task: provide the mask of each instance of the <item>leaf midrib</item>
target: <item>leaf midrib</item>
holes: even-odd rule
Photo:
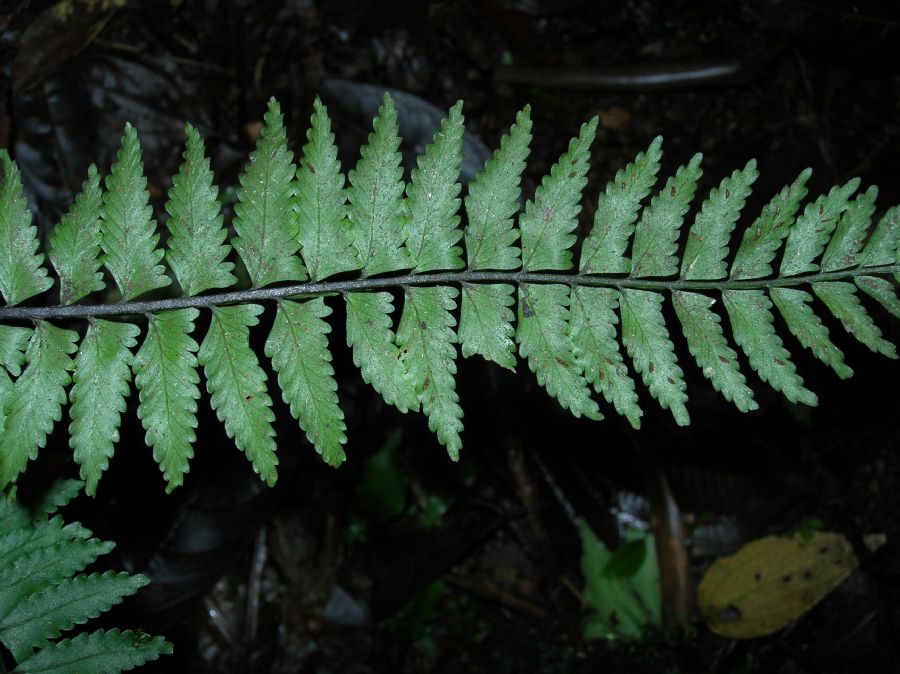
[[[631,278],[622,276],[513,271],[485,271],[471,270],[418,274],[414,273],[397,276],[363,277],[349,280],[309,282],[273,287],[255,288],[195,296],[187,296],[146,301],[135,301],[93,305],[9,306],[0,307],[0,321],[18,320],[23,321],[145,314],[180,308],[203,308],[275,300],[299,296],[314,297],[331,294],[407,287],[466,283],[477,284],[561,284],[573,287],[601,287],[658,291],[691,291],[700,292],[761,289],[802,286],[814,283],[850,279],[860,276],[876,276],[900,273],[900,262],[892,264],[770,278],[744,279],[696,280],[652,278]]]

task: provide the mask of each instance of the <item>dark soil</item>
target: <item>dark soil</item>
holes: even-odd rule
[[[791,340],[793,359],[820,401],[817,408],[795,407],[750,376],[761,409],[743,416],[710,389],[677,333],[672,335],[688,382],[692,426],[680,429],[642,388],[643,428],[635,433],[609,408],[602,423],[573,419],[540,389],[522,362],[516,375],[474,359],[460,361],[458,380],[466,427],[462,460],[451,464],[419,415],[400,415],[363,383],[344,344],[339,304],[334,302],[332,346],[348,428],[348,461],[337,471],[324,466],[275,394],[281,477],[273,490],[259,484],[202,398],[197,450],[186,484],[168,497],[130,401],[115,457],[95,499],[80,498],[67,513],[117,544],[118,564],[153,577],[148,591],[116,610],[108,621],[167,635],[176,652],[146,671],[322,673],[589,672],[898,672],[900,620],[900,476],[897,365],[856,345],[835,321],[827,324],[856,376],[843,382]],[[411,95],[400,111],[407,167],[431,136],[430,115],[462,98],[474,157],[482,161],[525,103],[532,104],[534,138],[522,188],[527,199],[584,120],[601,118],[581,222],[585,233],[602,186],[658,134],[665,136],[662,176],[703,152],[702,194],[755,156],[761,171],[741,224],[805,167],[812,166],[811,196],[856,176],[880,187],[879,209],[900,202],[900,15],[896,3],[811,0],[637,0],[331,1],[174,0],[72,3],[73,13],[60,23],[49,1],[0,5],[0,146],[9,147],[23,170],[33,213],[44,237],[73,198],[91,161],[108,171],[126,119],[139,129],[152,199],[158,218],[181,155],[185,120],[204,134],[219,185],[232,190],[259,133],[266,100],[275,95],[285,111],[292,148],[299,154],[315,95],[328,104],[345,169],[353,166],[372,123],[367,84]],[[687,530],[686,553],[693,584],[712,560],[759,536],[793,532],[816,519],[855,544],[861,567],[829,597],[783,632],[746,642],[712,636],[690,608],[692,592],[666,608],[680,628],[638,641],[585,641],[579,540],[570,515],[583,516],[612,548],[625,517],[659,528],[667,496]],[[77,475],[62,422],[19,488],[26,495],[57,475]],[[898,342],[900,323],[867,302],[887,338]]]

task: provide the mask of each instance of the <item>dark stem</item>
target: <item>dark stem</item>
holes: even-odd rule
[[[520,271],[476,271],[446,272],[307,283],[227,292],[206,295],[109,304],[35,307],[0,307],[0,321],[54,319],[143,314],[181,308],[209,308],[221,305],[264,301],[300,296],[312,296],[398,287],[463,283],[549,283],[579,286],[666,291],[712,291],[762,289],[796,286],[851,278],[864,275],[900,274],[900,263],[896,264],[764,279],[699,281],[677,279],[673,280],[526,272]]]

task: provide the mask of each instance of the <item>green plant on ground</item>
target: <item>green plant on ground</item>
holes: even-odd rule
[[[152,637],[141,632],[102,629],[60,639],[60,634],[99,616],[149,582],[146,576],[111,572],[83,574],[79,572],[112,549],[113,543],[97,540],[90,531],[78,523],[65,524],[56,511],[82,489],[82,482],[70,480],[56,484],[32,512],[6,498],[0,499],[0,640],[17,663],[14,672],[73,674],[88,672],[114,673],[131,669],[173,651],[171,645],[160,637]]]
[[[649,627],[661,628],[662,622],[662,602],[660,580],[655,541],[652,535],[635,529],[627,529],[624,542],[613,552],[602,542],[584,520],[579,520],[578,525],[582,546],[581,569],[585,581],[584,600],[592,610],[581,629],[586,639],[602,638],[610,639],[639,637]]]
[[[136,130],[127,124],[117,158],[105,179],[91,166],[82,192],[50,237],[48,257],[60,281],[58,306],[20,306],[54,287],[22,194],[19,170],[3,150],[0,206],[0,376],[0,484],[11,485],[36,455],[69,402],[69,442],[91,495],[112,455],[132,378],[139,394],[137,412],[170,491],[181,484],[194,449],[201,368],[212,406],[229,435],[267,484],[275,483],[278,465],[270,384],[248,337],[269,303],[275,318],[263,350],[277,376],[277,388],[310,441],[329,465],[344,461],[345,427],[328,342],[331,295],[345,301],[347,340],[363,379],[401,412],[421,410],[453,460],[461,450],[462,415],[455,383],[457,350],[514,370],[517,350],[549,394],[577,417],[603,418],[595,391],[637,429],[641,416],[635,383],[620,346],[649,392],[682,425],[689,423],[686,386],[662,308],[670,300],[694,360],[711,385],[743,412],[758,407],[744,373],[751,370],[790,401],[816,405],[774,325],[775,307],[796,340],[844,378],[852,374],[823,324],[816,298],[865,346],[895,359],[896,355],[859,300],[858,289],[900,317],[896,294],[900,208],[889,208],[872,228],[877,188],[860,191],[858,179],[834,188],[803,206],[809,169],[772,198],[753,222],[732,236],[758,170],[753,160],[723,179],[701,203],[680,246],[681,229],[702,175],[698,154],[655,190],[662,151],[659,137],[598,194],[592,231],[579,245],[575,233],[597,119],[586,123],[519,214],[520,176],[527,163],[532,123],[526,106],[461,200],[462,104],[452,107],[406,183],[402,174],[396,107],[386,94],[368,141],[345,181],[325,107],[317,100],[302,155],[295,165],[278,104],[271,100],[261,137],[240,181],[230,243],[200,134],[188,124],[185,158],[169,192],[165,242],[151,212]],[[232,248],[249,276],[251,288],[236,288]],[[742,362],[723,329],[723,315],[748,364]],[[210,325],[203,336],[193,334],[202,310]],[[393,290],[401,290],[403,304],[396,327]]]

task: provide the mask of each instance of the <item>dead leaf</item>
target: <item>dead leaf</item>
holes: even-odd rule
[[[851,545],[842,534],[816,531],[809,536],[797,535],[792,537],[770,536],[750,542],[733,555],[716,560],[703,576],[698,589],[698,605],[701,615],[712,632],[727,638],[752,638],[771,634],[785,627],[809,610],[842,582],[859,565]]]

